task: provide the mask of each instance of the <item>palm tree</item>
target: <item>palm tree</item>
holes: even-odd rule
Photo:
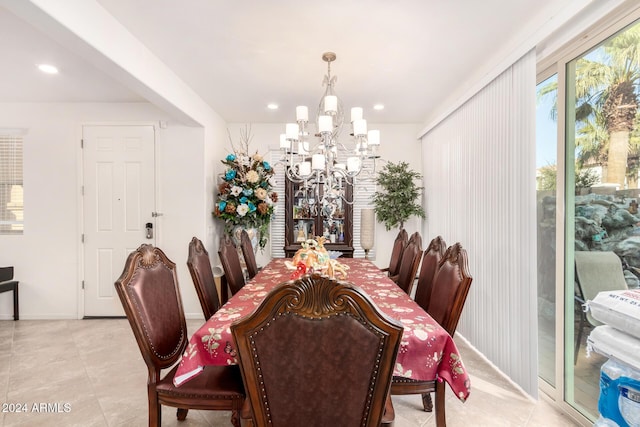
[[[602,47],[579,59],[576,64],[576,101],[575,118],[580,127],[577,129],[576,142],[578,163],[580,167],[593,163],[603,165],[603,182],[618,183],[622,189],[625,181],[625,175],[637,170],[637,155],[629,168],[629,152],[638,153],[638,138],[630,138],[639,121],[636,117],[640,100],[638,89],[640,82],[640,23],[632,27],[607,40]],[[557,97],[557,83],[555,81],[539,89],[538,97],[551,96]],[[555,108],[551,110],[552,119],[558,117]],[[629,182],[637,180],[633,178]]]
[[[630,146],[630,135],[633,130],[639,103],[638,88],[640,81],[640,23],[605,41],[602,48],[578,60],[576,66],[576,121],[581,122],[583,127],[579,130],[583,136],[596,128],[599,121],[603,123],[608,139],[603,145],[609,145],[606,152],[607,166],[607,175],[602,181],[620,184],[623,188],[627,171],[627,163]],[[602,58],[593,59],[599,54]]]

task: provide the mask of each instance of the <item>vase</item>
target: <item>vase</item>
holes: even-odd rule
[[[239,225],[238,225],[233,228],[231,236],[234,243],[238,249],[240,249],[241,241],[241,234],[244,229],[247,233],[251,242],[252,248],[255,255],[259,246],[259,242],[258,238],[259,234],[257,228],[249,228]]]

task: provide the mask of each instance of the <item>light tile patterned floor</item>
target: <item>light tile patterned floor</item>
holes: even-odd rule
[[[146,369],[126,319],[100,319],[102,320],[0,321],[0,398],[1,408],[12,412],[0,412],[0,426],[47,426],[64,427],[115,426],[130,427],[147,426]],[[447,426],[570,426],[577,425],[542,399],[537,403],[524,396],[461,342],[457,342],[471,377],[472,392],[468,402],[460,403],[447,388]],[[396,413],[395,427],[414,427],[435,426],[433,414],[422,412],[420,396],[393,396]],[[230,412],[190,411],[185,422],[177,422],[174,408],[163,408],[163,426],[230,426]],[[187,322],[191,331],[198,327],[203,321],[191,320]],[[14,412],[26,408],[27,412]]]

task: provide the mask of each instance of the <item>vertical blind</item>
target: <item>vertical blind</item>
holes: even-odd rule
[[[535,197],[535,66],[535,53],[533,49],[422,137],[423,158],[428,227],[430,236],[442,235],[448,244],[459,241],[468,252],[473,283],[457,330],[495,365],[532,396],[537,397],[537,339]]]
[[[23,139],[21,135],[4,134],[0,133],[0,234],[15,234],[22,233],[23,229],[23,217],[24,213],[23,200]]]

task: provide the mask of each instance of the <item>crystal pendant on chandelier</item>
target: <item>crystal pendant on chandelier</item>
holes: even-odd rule
[[[335,205],[338,199],[352,205],[354,200],[347,200],[345,191],[346,185],[356,185],[356,177],[362,174],[374,176],[377,156],[377,148],[380,143],[380,134],[378,130],[367,130],[367,124],[363,116],[363,109],[359,107],[351,108],[351,131],[348,136],[353,140],[349,143],[340,142],[340,138],[345,119],[343,104],[335,91],[336,76],[331,76],[331,63],[336,60],[336,53],[326,52],[321,57],[327,64],[327,73],[324,77],[323,84],[326,88],[318,106],[315,123],[317,132],[313,135],[318,138],[315,142],[309,141],[309,112],[306,106],[296,106],[296,123],[286,123],[286,133],[280,136],[280,145],[283,155],[282,160],[286,167],[286,178],[300,185],[302,191],[314,198],[316,207],[323,207]],[[322,214],[331,218],[331,208]]]

